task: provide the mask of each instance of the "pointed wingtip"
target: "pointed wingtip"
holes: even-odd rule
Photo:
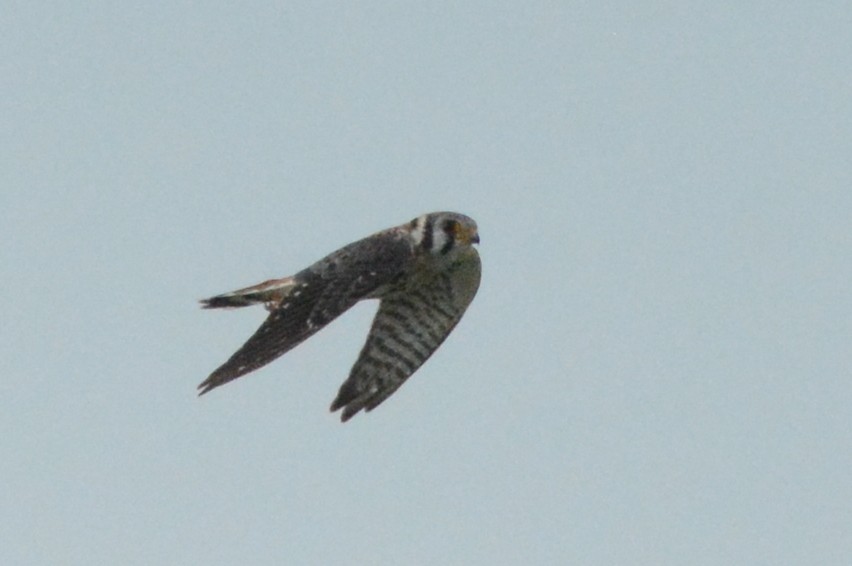
[[[345,423],[348,421],[364,408],[364,404],[356,399],[354,400],[351,399],[345,400],[338,396],[330,407],[330,412],[335,412],[342,409],[340,416],[341,422]]]
[[[340,419],[341,423],[345,423],[349,421],[359,411],[355,410],[351,410],[347,407],[342,411],[340,415]]]
[[[223,301],[222,295],[213,297],[202,299],[198,301],[202,309],[206,309],[221,308],[229,306],[233,306]]]
[[[341,423],[345,423],[351,419],[358,411],[357,409],[353,409],[351,405],[347,406],[345,402],[343,402],[339,396],[332,403],[329,409],[329,411],[333,413],[341,409],[343,409],[340,415]]]
[[[200,383],[197,387],[199,397],[207,393],[219,385],[220,384],[214,382],[214,374],[209,377],[204,381]]]
[[[219,295],[210,298],[198,300],[204,310],[205,309],[228,308],[236,308],[248,306],[253,303],[242,297],[225,295]]]

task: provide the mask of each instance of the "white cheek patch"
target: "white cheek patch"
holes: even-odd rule
[[[441,252],[441,251],[450,240],[450,236],[440,228],[436,228],[433,232],[433,238],[432,243],[431,252],[437,254]]]

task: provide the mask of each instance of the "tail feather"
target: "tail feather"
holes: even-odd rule
[[[274,279],[249,287],[201,300],[202,308],[208,309],[217,308],[237,308],[262,303],[269,309],[273,308],[285,297],[295,284],[292,276],[280,279]]]

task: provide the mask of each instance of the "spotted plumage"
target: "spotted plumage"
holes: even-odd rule
[[[262,367],[301,343],[359,301],[365,299],[380,299],[380,305],[364,347],[331,406],[332,412],[342,408],[341,420],[346,421],[361,410],[370,411],[386,399],[427,360],[455,327],[477,291],[480,279],[480,259],[473,245],[479,241],[476,223],[469,217],[453,212],[437,212],[420,216],[405,224],[391,228],[345,246],[292,276],[268,281],[201,301],[205,308],[238,307],[261,303],[271,312],[262,325],[236,353],[198,386],[201,394]]]

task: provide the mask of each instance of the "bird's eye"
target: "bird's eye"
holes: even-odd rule
[[[451,220],[447,220],[444,224],[443,228],[446,233],[450,235],[455,236],[458,232],[460,227],[457,221]]]

